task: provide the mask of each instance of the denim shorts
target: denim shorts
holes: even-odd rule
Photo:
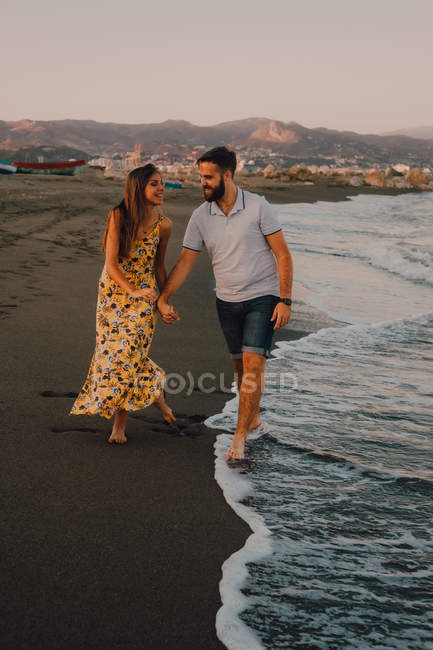
[[[242,358],[242,352],[253,352],[269,358],[275,322],[270,321],[275,307],[280,300],[279,296],[269,295],[264,295],[244,301],[236,302],[230,302],[216,299],[217,310],[221,326],[232,358],[237,359]]]

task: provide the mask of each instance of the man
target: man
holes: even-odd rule
[[[232,358],[239,391],[239,405],[237,426],[227,456],[232,459],[244,458],[244,445],[249,432],[260,425],[259,403],[263,391],[265,361],[270,355],[273,331],[288,323],[291,316],[292,261],[278,219],[265,198],[237,187],[233,181],[236,165],[236,154],[225,147],[216,147],[197,159],[205,201],[193,212],[185,233],[182,252],[168,279],[158,301],[158,308],[164,321],[170,324],[179,318],[173,306],[168,303],[169,298],[179,289],[187,277],[204,244],[210,256],[216,281],[217,309],[220,322]]]

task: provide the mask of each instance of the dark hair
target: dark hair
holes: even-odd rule
[[[205,153],[196,160],[198,166],[202,162],[211,162],[217,165],[221,171],[223,173],[229,169],[233,178],[237,164],[236,156],[235,152],[230,150],[224,146],[223,146],[213,148]]]
[[[110,212],[107,221],[106,227],[101,246],[105,251],[110,219],[114,218],[119,231],[119,256],[125,257],[129,254],[132,242],[135,240],[140,222],[140,216],[144,214],[145,202],[144,193],[147,184],[153,174],[160,171],[154,164],[150,163],[143,166],[135,168],[127,175],[125,185],[124,198]]]

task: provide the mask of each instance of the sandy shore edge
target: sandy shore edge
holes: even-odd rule
[[[152,648],[223,648],[215,634],[215,616],[221,604],[218,588],[223,561],[243,545],[251,530],[228,506],[214,478],[214,445],[217,432],[202,425],[204,418],[221,410],[229,395],[221,389],[204,394],[197,385],[203,372],[212,373],[227,387],[233,374],[215,312],[213,280],[207,256],[202,254],[190,278],[175,299],[182,320],[172,327],[159,323],[150,356],[168,372],[192,376],[188,388],[168,398],[178,415],[183,435],[176,435],[162,424],[155,409],[135,413],[128,422],[128,444],[120,448],[106,444],[110,426],[104,418],[67,416],[75,394],[82,386],[94,346],[97,282],[104,259],[98,247],[108,209],[120,199],[123,184],[107,181],[94,173],[70,178],[57,177],[7,178],[0,183],[0,242],[3,260],[0,276],[4,298],[0,306],[5,345],[3,353],[5,385],[1,413],[2,450],[1,485],[4,506],[2,524],[2,569],[5,610],[4,647],[43,649],[143,649],[143,643]],[[188,217],[202,199],[199,187],[184,192],[168,191],[165,209],[174,224],[167,264],[169,269],[177,257]],[[347,193],[337,188],[319,193],[309,187],[282,192],[272,187],[266,194],[270,201],[284,203],[312,200],[345,200]],[[295,317],[292,329],[277,333],[276,341],[304,335],[306,329],[297,329]],[[302,287],[298,286],[299,306],[303,302]]]

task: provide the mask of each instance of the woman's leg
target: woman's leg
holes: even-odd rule
[[[164,419],[167,423],[175,423],[176,419],[171,408],[166,404],[165,399],[165,391],[161,391],[159,396],[153,403],[157,409],[161,411]]]
[[[109,443],[123,444],[127,442],[127,438],[125,434],[126,424],[127,419],[128,415],[128,411],[122,409],[116,412],[114,421],[113,426],[112,432],[108,440]]]

